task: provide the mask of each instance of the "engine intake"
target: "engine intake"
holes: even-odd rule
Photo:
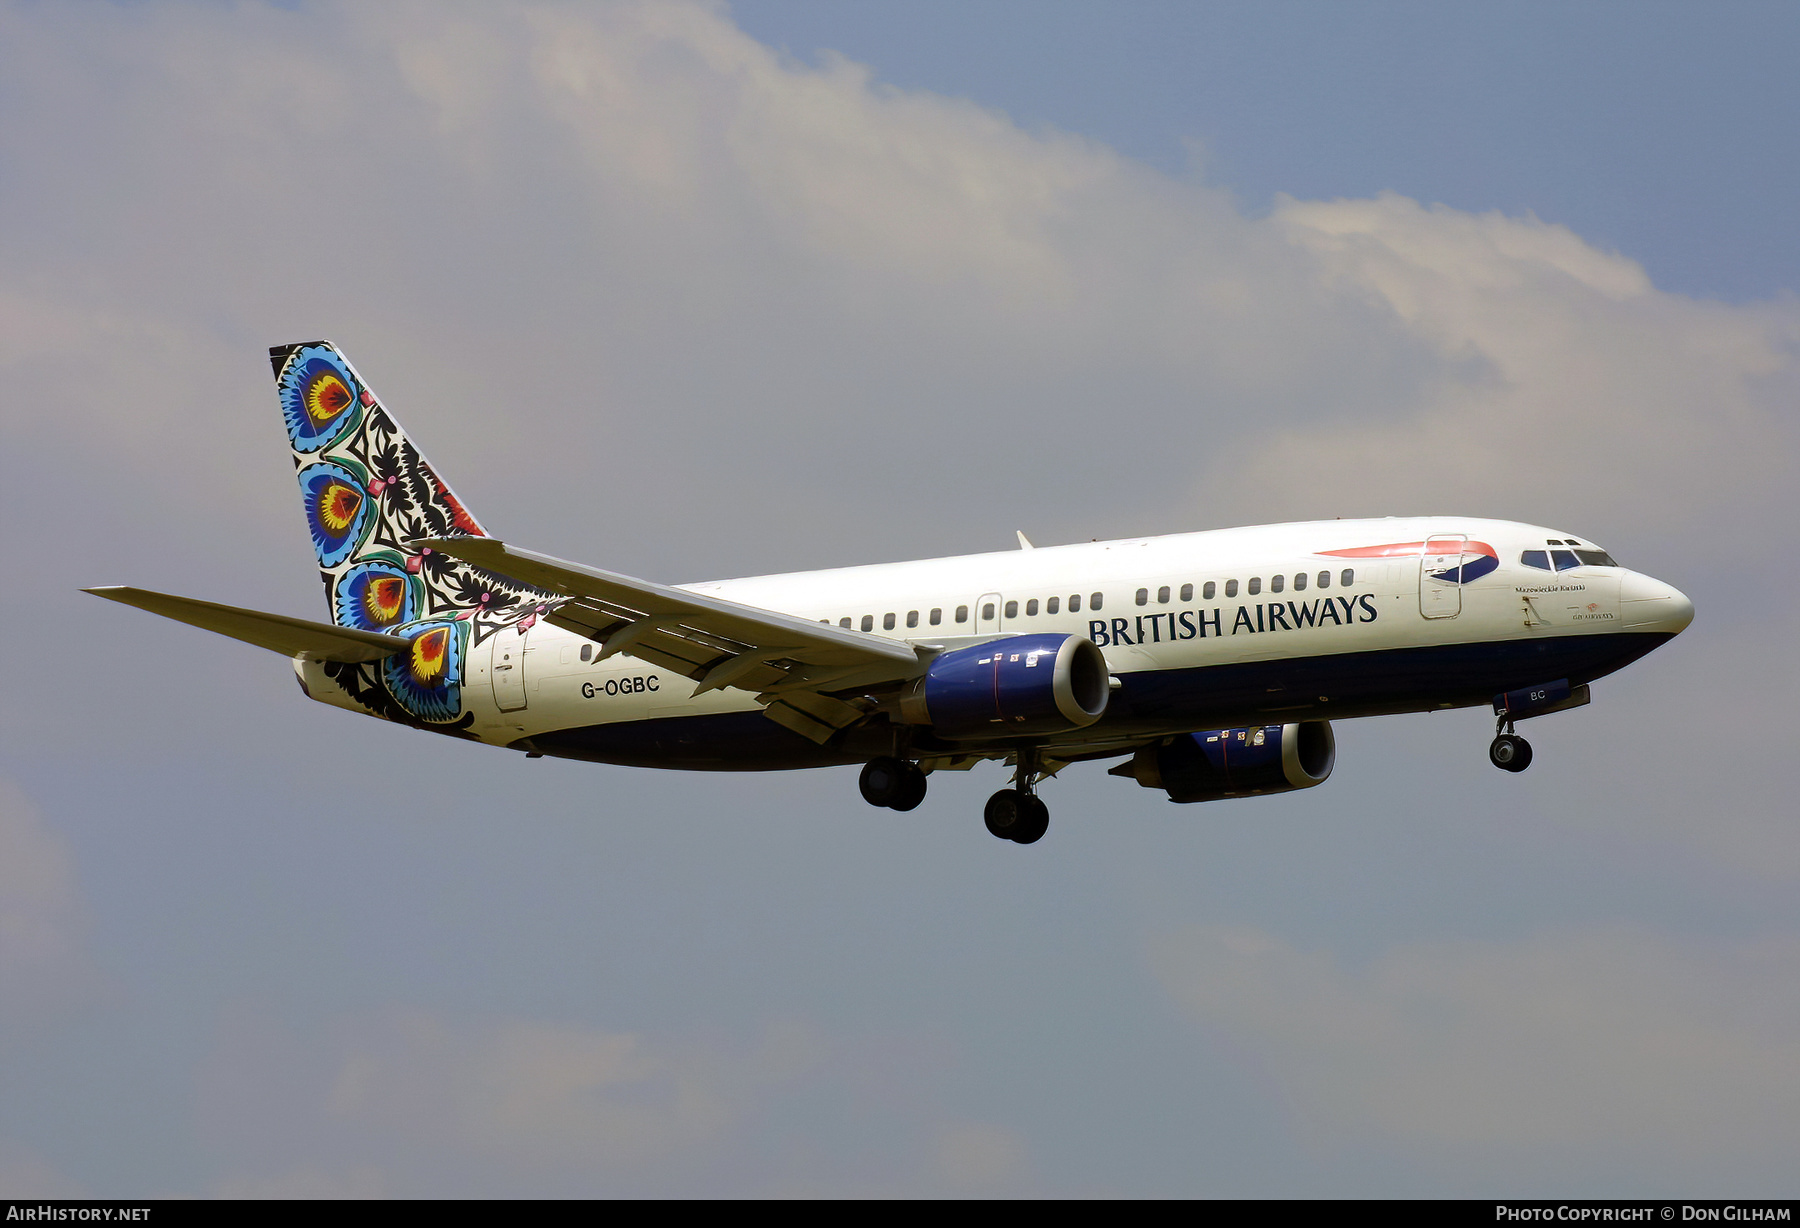
[[[1335,764],[1335,739],[1328,721],[1313,721],[1275,726],[1256,726],[1182,734],[1161,744],[1140,748],[1131,760],[1112,769],[1111,774],[1135,778],[1143,787],[1164,789],[1172,802],[1187,803],[1283,792],[1313,787],[1327,780]]]
[[[949,739],[1025,736],[1061,732],[1094,724],[1106,712],[1112,680],[1103,655],[1089,638],[1064,634],[1035,634],[1008,637],[942,654],[931,662],[925,675],[912,683],[901,702],[901,717],[906,723],[929,726],[934,734]]]

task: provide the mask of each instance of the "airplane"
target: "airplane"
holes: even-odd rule
[[[492,536],[452,492],[337,347],[324,341],[275,347],[269,353],[331,622],[277,615],[123,586],[83,590],[282,653],[308,698],[361,714],[536,756],[687,770],[756,771],[861,764],[860,793],[870,805],[908,812],[924,800],[929,774],[997,760],[1012,768],[1012,784],[988,799],[983,822],[995,837],[1030,845],[1047,832],[1049,813],[1037,787],[1071,764],[1116,759],[1109,772],[1187,804],[1292,791],[1323,784],[1336,762],[1333,719],[1491,705],[1497,722],[1489,760],[1506,772],[1524,771],[1533,755],[1515,722],[1588,704],[1591,683],[1648,654],[1690,625],[1694,606],[1675,587],[1620,566],[1598,545],[1563,530],[1501,520],[1450,516],[1316,521],[1034,548],[1021,530],[1017,550],[670,586],[533,553]]]

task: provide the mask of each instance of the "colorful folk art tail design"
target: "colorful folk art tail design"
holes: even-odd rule
[[[460,692],[468,652],[503,627],[528,628],[557,603],[551,594],[412,543],[422,539],[487,535],[334,345],[322,341],[271,348],[270,356],[308,524],[334,624],[399,635],[413,641],[412,653],[369,665],[339,667],[337,681],[370,710],[407,723],[466,724]]]

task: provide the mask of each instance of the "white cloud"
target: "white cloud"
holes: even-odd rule
[[[530,1167],[550,1167],[587,1163],[604,1166],[642,1164],[714,1136],[731,1122],[734,1106],[703,1058],[658,1050],[636,1035],[600,1033],[575,1027],[516,1021],[485,1029],[451,1028],[433,1016],[415,1013],[392,1016],[366,1034],[340,1064],[325,1101],[327,1114],[353,1126],[425,1138],[437,1144]]]
[[[300,1167],[271,1177],[232,1175],[218,1182],[210,1191],[212,1197],[225,1200],[364,1200],[388,1197],[387,1175],[375,1165],[352,1165],[342,1173],[311,1166]]]
[[[486,1019],[397,1006],[299,1030],[258,1011],[230,1011],[199,1077],[200,1143],[222,1175],[203,1184],[222,1197],[366,1197],[669,1194],[732,1196],[883,1196],[1023,1192],[1034,1182],[1025,1137],[1007,1124],[963,1118],[945,1106],[942,1084],[956,1064],[923,1038],[888,1032],[849,1038],[795,1022],[766,1025],[747,1040],[605,1030],[577,1023]]]
[[[72,862],[64,841],[46,826],[33,803],[10,782],[0,778],[0,1023],[31,1024],[51,1018],[84,1000],[96,987],[95,974],[84,945],[85,924]]]
[[[4,301],[32,320],[3,375],[45,428],[72,431],[111,468],[178,471],[198,453],[234,482],[257,447],[246,412],[274,411],[255,351],[266,340],[334,333],[462,485],[504,490],[516,517],[551,526],[657,504],[670,465],[691,494],[665,511],[671,540],[698,540],[700,561],[736,557],[793,513],[721,517],[722,509],[761,506],[773,475],[818,535],[795,565],[920,548],[1029,514],[1062,536],[1323,514],[1458,508],[1716,540],[1721,522],[1770,514],[1770,491],[1792,478],[1800,312],[1792,302],[1730,307],[1657,292],[1636,263],[1533,220],[1423,208],[1408,199],[1285,203],[1270,218],[1246,218],[1222,192],[1169,180],[1095,143],[1055,132],[1027,133],[986,108],[875,83],[867,69],[833,58],[817,69],[785,61],[704,5],[356,9],[158,8],[108,22],[11,19],[13,55],[57,68],[23,75],[36,112],[82,117],[82,146],[15,131],[12,141],[55,168],[12,207],[39,242],[0,270]],[[650,544],[600,542],[604,562]],[[78,199],[80,227],[56,210]]]
[[[1000,1186],[1015,1181],[1025,1173],[1027,1154],[1025,1143],[1016,1131],[990,1123],[958,1123],[945,1126],[936,1139],[936,1161],[939,1175],[950,1187],[971,1192]]]
[[[692,1152],[731,1128],[764,1087],[794,1079],[818,1059],[809,1033],[774,1027],[748,1052],[530,1020],[478,1022],[398,1007],[376,1015],[345,1017],[322,1033],[304,1037],[262,1016],[229,1019],[202,1078],[203,1117],[222,1154],[240,1164],[242,1182],[341,1179],[331,1139],[360,1140],[352,1154],[366,1167],[373,1157],[437,1155],[497,1173],[589,1172],[614,1178]],[[275,1157],[307,1159],[309,1166],[292,1171],[262,1167]]]
[[[672,1192],[734,1194],[1017,1190],[1029,1176],[1023,1139],[999,1123],[959,1121],[923,1093],[915,1045],[889,1035],[849,1041],[801,1024],[771,1024],[748,1042],[600,1030],[580,1024],[521,1019],[487,1021],[408,1007],[352,1015],[302,1033],[257,1012],[232,1012],[199,1075],[201,1138],[224,1176],[207,1183],[220,1196],[491,1196],[528,1191],[575,1194]],[[791,1107],[820,1099],[849,1107],[849,1118],[827,1126]],[[872,1153],[863,1141],[871,1134],[883,1141]]]
[[[1271,220],[1317,260],[1321,284],[1368,297],[1391,311],[1398,329],[1429,346],[1443,361],[1437,385],[1413,407],[1303,432],[1280,430],[1250,445],[1244,489],[1289,485],[1347,503],[1370,481],[1412,491],[1423,507],[1445,510],[1472,506],[1523,519],[1600,521],[1610,530],[1672,537],[1730,558],[1747,558],[1746,548],[1726,542],[1728,526],[1778,516],[1782,494],[1796,480],[1795,400],[1800,391],[1800,315],[1793,302],[1731,306],[1657,292],[1636,262],[1594,249],[1563,227],[1496,215],[1476,216],[1387,194],[1374,201],[1285,202]]]
[[[1524,1152],[1577,1165],[1625,1157],[1644,1172],[1689,1177],[1741,1167],[1752,1172],[1800,1148],[1792,1106],[1800,1096],[1800,941],[1786,937],[1759,943],[1684,943],[1630,928],[1551,933],[1514,943],[1461,940],[1399,944],[1359,968],[1322,953],[1302,951],[1261,931],[1200,926],[1168,936],[1153,945],[1152,965],[1171,994],[1193,1015],[1254,1056],[1284,1095],[1305,1134],[1323,1146],[1390,1145],[1468,1161]]]
[[[88,1191],[38,1153],[9,1139],[0,1138],[0,1199],[21,1201],[39,1199],[72,1199],[88,1196]]]

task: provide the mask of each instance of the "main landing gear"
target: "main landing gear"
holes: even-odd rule
[[[1047,831],[1049,816],[1046,804],[1034,794],[1033,788],[1040,775],[1038,757],[1034,751],[1021,750],[1019,754],[1014,787],[1002,790],[991,796],[984,809],[984,822],[992,835],[1021,844],[1031,844],[1042,838]]]
[[[1497,768],[1516,773],[1526,770],[1531,763],[1533,753],[1530,743],[1513,732],[1513,722],[1503,716],[1496,722],[1496,735],[1489,749],[1490,760]]]
[[[1021,844],[1033,844],[1046,834],[1049,820],[1047,805],[1034,794],[1035,783],[1043,777],[1040,758],[1034,750],[1019,751],[1014,787],[995,792],[984,807],[984,822],[992,835]],[[896,756],[880,756],[865,765],[858,781],[863,798],[872,805],[907,812],[917,807],[926,796],[926,773],[914,763]]]
[[[927,790],[926,773],[912,762],[891,756],[883,756],[870,761],[861,772],[859,784],[863,798],[872,805],[900,811],[911,811],[923,801]]]

